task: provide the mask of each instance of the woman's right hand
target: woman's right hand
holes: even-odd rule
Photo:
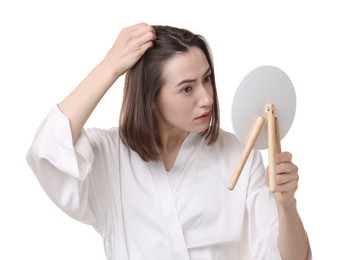
[[[156,38],[155,32],[153,28],[145,23],[141,23],[125,28],[120,32],[115,42],[112,47],[104,58],[103,63],[113,70],[114,75],[118,77],[125,73],[128,70],[141,58],[148,48],[153,47],[153,42]]]

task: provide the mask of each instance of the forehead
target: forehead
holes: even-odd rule
[[[164,64],[163,71],[163,78],[166,83],[170,82],[173,83],[186,79],[194,79],[202,77],[207,70],[210,66],[204,53],[200,48],[196,47],[191,47],[188,52],[178,53],[171,58]]]

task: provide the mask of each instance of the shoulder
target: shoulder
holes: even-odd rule
[[[90,143],[94,146],[100,145],[101,146],[107,146],[111,145],[114,146],[118,146],[120,142],[119,132],[119,128],[118,127],[114,127],[106,129],[94,127],[90,128],[88,128],[84,130],[84,132],[87,137],[88,138]]]
[[[85,131],[88,135],[92,135],[108,137],[112,137],[119,136],[119,129],[118,127],[104,128],[93,127],[85,129]]]
[[[244,150],[245,146],[237,137],[234,133],[229,132],[222,129],[220,129],[217,141],[214,145],[216,146],[218,150],[223,152],[229,156],[233,155],[236,156],[241,156]],[[251,153],[250,153],[249,157],[259,156],[260,152],[257,150],[252,149]]]
[[[204,147],[204,151],[210,154],[218,154],[218,156],[224,156],[228,157],[233,156],[239,156],[242,152],[244,147],[238,139],[233,133],[220,128],[219,131],[218,137],[214,143],[208,145],[208,141],[204,138],[203,139]]]
[[[218,138],[216,142],[216,145],[221,145],[225,146],[226,145],[229,147],[242,148],[243,146],[236,136],[236,135],[232,133],[220,128]]]
[[[236,139],[237,137],[232,133],[221,128],[219,130],[219,139]]]

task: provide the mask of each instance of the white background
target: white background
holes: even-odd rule
[[[0,138],[0,208],[0,259],[104,259],[103,246],[100,236],[90,227],[79,223],[62,213],[45,195],[25,161],[25,155],[38,125],[54,104],[64,98],[100,60],[108,50],[122,28],[135,23],[164,24],[187,28],[206,37],[210,43],[214,56],[223,128],[232,131],[230,109],[234,91],[244,76],[255,67],[262,65],[274,65],[284,70],[293,82],[297,97],[297,109],[292,127],[282,142],[282,149],[291,151],[300,169],[300,185],[297,195],[299,210],[310,238],[314,259],[347,259],[346,244],[346,152],[346,122],[347,103],[345,91],[347,84],[347,42],[346,38],[347,10],[343,1],[227,1],[167,1],[65,0],[56,1],[32,0],[0,1],[0,88],[1,133]],[[122,89],[122,79],[110,90],[88,122],[87,126],[109,127],[117,125]]]

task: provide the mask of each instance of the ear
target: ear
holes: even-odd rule
[[[152,111],[156,110],[156,105],[154,101],[152,101],[151,103],[151,107],[150,105]]]

